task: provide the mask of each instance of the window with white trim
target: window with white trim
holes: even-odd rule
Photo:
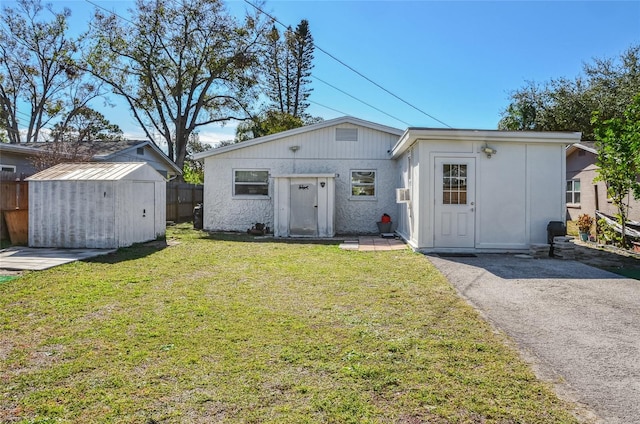
[[[574,179],[572,180],[567,180],[566,189],[566,204],[580,204],[580,179]]]
[[[5,172],[16,172],[16,166],[12,165],[1,165],[0,163],[0,171]]]
[[[269,192],[269,170],[234,170],[234,196],[268,196]]]
[[[351,173],[351,195],[355,197],[374,197],[376,193],[375,181],[376,177],[376,170],[353,170]]]

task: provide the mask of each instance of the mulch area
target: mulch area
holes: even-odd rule
[[[601,245],[594,242],[584,242],[575,238],[572,242],[576,245],[575,250],[575,260],[582,262],[588,265],[612,271],[621,273],[628,276],[640,276],[640,254],[629,250],[625,250],[608,245]]]

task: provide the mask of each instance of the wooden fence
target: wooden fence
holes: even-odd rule
[[[28,182],[12,180],[1,179],[4,176],[0,176],[0,235],[0,239],[9,239],[9,235],[4,216],[4,211],[8,212],[18,210],[28,210]]]
[[[203,186],[185,183],[167,182],[166,197],[167,206],[166,209],[166,217],[167,221],[180,222],[193,221],[193,211],[196,205],[203,202]]]

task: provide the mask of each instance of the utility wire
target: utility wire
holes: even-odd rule
[[[314,43],[314,47],[322,52],[337,62],[366,80],[380,89],[426,116],[449,128],[453,128],[441,120],[426,112],[397,95],[371,79],[362,73],[319,46]],[[279,24],[284,28],[290,28],[276,18],[248,0],[242,0],[270,18],[275,22]]]
[[[390,114],[370,104],[358,98],[339,88],[331,84],[316,76],[311,77],[325,84],[346,95],[372,108],[394,119],[407,125],[408,126],[412,126],[405,121]]]

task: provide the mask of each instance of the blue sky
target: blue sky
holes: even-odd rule
[[[308,19],[316,45],[330,53],[414,106],[450,126],[458,128],[495,129],[500,118],[500,112],[509,104],[509,92],[523,86],[527,80],[541,82],[560,77],[574,78],[581,73],[583,64],[595,58],[612,58],[618,56],[633,44],[640,44],[640,1],[299,1],[269,0],[262,7],[285,24],[294,26],[302,19]],[[329,120],[345,114],[403,129],[408,126],[443,127],[440,123],[386,93],[320,51],[316,49],[313,88],[309,113]],[[133,137],[144,137],[125,107],[107,108],[96,102],[93,106]],[[54,8],[65,6],[72,8],[74,22],[80,24],[89,17],[94,7],[85,0],[54,0]],[[222,128],[213,127],[201,132],[201,139],[208,141],[233,138],[233,125]],[[91,0],[102,6],[125,14],[132,1]],[[251,6],[240,0],[227,1],[230,11],[240,13]],[[385,112],[380,112],[319,81],[323,80]],[[338,112],[318,105],[328,106]]]

